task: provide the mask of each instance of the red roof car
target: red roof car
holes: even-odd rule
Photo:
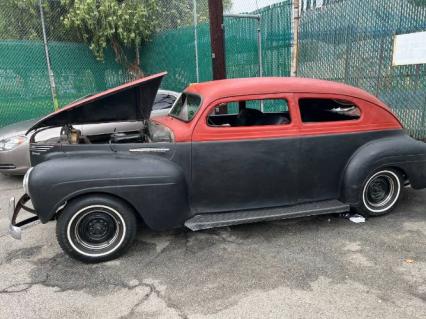
[[[405,184],[417,189],[426,188],[426,144],[407,135],[399,121],[386,105],[366,92],[347,85],[319,80],[296,78],[264,78],[234,79],[194,84],[187,88],[173,106],[168,116],[148,120],[153,100],[164,74],[158,74],[128,84],[76,103],[38,122],[32,129],[42,130],[47,127],[63,126],[61,138],[39,143],[33,134],[31,149],[32,168],[23,179],[26,193],[12,210],[10,231],[14,237],[20,237],[20,226],[40,218],[42,224],[57,219],[57,239],[66,253],[87,263],[112,259],[122,254],[131,245],[136,233],[137,218],[153,229],[161,230],[185,227],[195,230],[246,223],[303,216],[345,212],[351,209],[367,216],[378,216],[389,212],[395,207]],[[84,136],[72,124],[95,123],[114,120],[144,121],[145,125],[141,131]],[[17,218],[21,207],[35,214],[31,219],[18,222]],[[30,198],[35,209],[24,206]]]

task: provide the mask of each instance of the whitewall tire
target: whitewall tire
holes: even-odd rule
[[[133,210],[123,202],[115,198],[101,195],[94,195],[76,199],[70,202],[61,213],[58,218],[57,227],[57,238],[60,245],[65,252],[72,257],[85,262],[99,262],[113,259],[123,254],[130,246],[136,236],[137,226],[137,221]]]
[[[365,181],[362,187],[362,191],[360,200],[360,204],[357,208],[358,211],[363,214],[369,216],[378,216],[386,214],[395,208],[401,196],[403,186],[403,182],[400,174],[396,170],[390,169],[381,169],[371,174]]]

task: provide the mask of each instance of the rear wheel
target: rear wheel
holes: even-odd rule
[[[99,195],[94,195],[72,201],[65,208],[58,218],[56,230],[57,238],[60,245],[65,252],[72,257],[85,262],[98,262],[110,260],[116,258],[124,253],[131,245],[136,235],[137,229],[137,222],[133,210],[124,203],[112,197]]]
[[[380,216],[388,213],[395,208],[401,196],[402,188],[402,179],[399,173],[392,169],[384,169],[375,172],[368,177],[365,182],[362,189],[360,204],[355,209],[361,214],[369,216]]]

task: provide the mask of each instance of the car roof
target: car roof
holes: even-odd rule
[[[220,80],[198,83],[190,85],[186,90],[186,92],[198,94],[210,100],[215,100],[221,98],[251,94],[249,95],[280,93],[299,93],[338,94],[345,95],[362,99],[371,102],[387,109],[389,109],[383,102],[373,95],[361,89],[345,84],[331,81],[307,78],[295,77],[260,77],[255,78],[240,78]]]

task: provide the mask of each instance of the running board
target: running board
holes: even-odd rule
[[[219,213],[208,213],[196,215],[185,222],[186,227],[194,231],[205,229],[249,223],[253,223],[263,221],[268,221],[292,218],[317,215],[340,213],[349,211],[349,205],[343,203],[337,200],[329,200],[323,201],[283,207],[253,210],[249,210]]]

